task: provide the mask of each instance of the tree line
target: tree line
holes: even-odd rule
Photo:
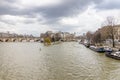
[[[114,17],[110,16],[109,18],[108,16],[102,26],[103,27],[99,29],[93,33],[94,32],[89,31],[86,33],[86,37],[89,43],[101,43],[106,40],[109,39],[113,40],[112,41],[112,47],[115,47],[115,38],[116,32],[117,32],[115,28],[116,26],[116,19]]]

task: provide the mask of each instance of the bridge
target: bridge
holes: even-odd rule
[[[30,38],[12,38],[14,37],[10,38],[11,37],[7,38],[7,37],[2,38],[4,37],[0,38],[0,42],[38,42],[42,40],[38,37]]]

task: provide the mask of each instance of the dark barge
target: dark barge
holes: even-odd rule
[[[118,52],[114,52],[110,53],[110,52],[105,53],[106,56],[114,59],[120,60],[120,51],[116,51]]]

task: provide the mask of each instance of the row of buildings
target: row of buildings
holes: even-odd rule
[[[30,37],[34,37],[31,35],[25,35],[13,33],[7,32],[0,32],[0,38],[23,38]]]
[[[64,32],[58,31],[60,32],[55,32],[55,33],[51,31],[47,31],[46,33],[41,33],[40,38],[43,38],[48,37],[52,39],[55,39],[55,41],[60,41],[58,40],[67,41],[71,41],[75,40],[75,34],[72,34],[68,32]]]
[[[82,36],[83,42],[95,44],[100,44],[98,43],[102,44],[111,45],[115,47],[115,45],[119,46],[120,44],[120,25],[115,25],[113,26],[104,26],[100,28],[94,32],[92,32],[88,31],[85,36]]]
[[[105,26],[97,30],[95,33],[100,33],[101,37],[102,40],[109,39],[111,39],[112,34],[114,36],[114,40],[119,42],[120,40],[120,25],[116,25],[112,27],[108,26]]]
[[[55,33],[51,31],[46,31],[48,32],[42,33],[40,34],[40,38],[43,39],[47,37],[51,38],[49,39],[54,39],[56,41],[62,40],[65,41],[70,41],[75,40],[75,34],[72,34],[68,32],[62,32],[58,31],[60,32],[55,32]],[[23,35],[14,33],[6,32],[0,32],[0,36],[1,40],[3,38],[34,38],[34,36],[30,35]]]

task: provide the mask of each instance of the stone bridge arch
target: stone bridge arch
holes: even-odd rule
[[[3,42],[3,39],[0,39],[0,42]]]
[[[28,38],[28,42],[35,42],[35,40],[30,38],[29,40]]]
[[[12,43],[13,42],[19,41],[16,39],[12,39]]]
[[[40,39],[36,39],[33,41],[37,42],[42,41]]]
[[[4,42],[9,42],[11,40],[7,38],[8,39],[4,39]]]
[[[21,42],[25,39],[19,39],[19,42]]]

